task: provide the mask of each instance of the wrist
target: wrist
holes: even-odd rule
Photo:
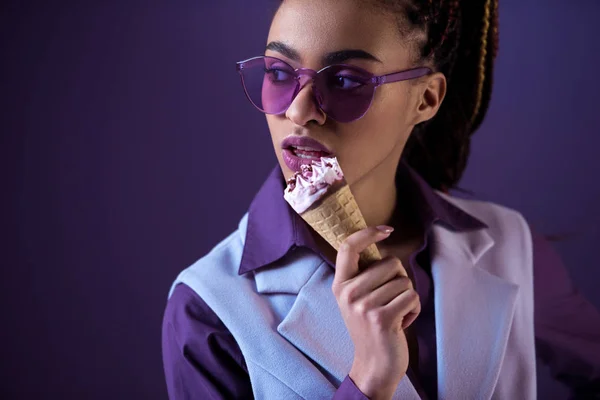
[[[349,373],[349,377],[357,388],[366,396],[371,400],[387,400],[391,399],[398,383],[392,384],[382,379],[360,371],[360,369],[353,367]]]

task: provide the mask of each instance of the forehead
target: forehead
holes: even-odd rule
[[[273,19],[266,43],[279,41],[294,49],[299,54],[303,67],[321,68],[323,55],[344,49],[360,49],[372,54],[385,64],[390,64],[398,67],[407,62],[408,54],[408,44],[401,38],[396,20],[393,15],[384,14],[364,0],[284,0]]]

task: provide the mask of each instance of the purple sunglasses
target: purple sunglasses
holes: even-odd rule
[[[380,76],[376,76],[365,70],[354,66],[340,64],[328,66],[318,71],[305,68],[295,69],[284,61],[274,57],[266,56],[258,56],[237,63],[236,67],[241,76],[242,82],[246,96],[257,109],[267,114],[282,114],[286,111],[302,88],[310,81],[314,81],[313,92],[318,106],[333,120],[343,123],[351,122],[359,119],[365,115],[371,105],[376,88],[383,84],[413,79],[424,76],[432,72],[428,67],[421,67],[397,72]]]

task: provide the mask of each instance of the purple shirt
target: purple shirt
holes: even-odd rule
[[[163,361],[170,400],[253,398],[252,389],[244,358],[234,338],[217,316],[195,292],[184,284],[179,284],[168,301],[163,322]],[[553,377],[569,386],[575,398],[600,398],[600,313],[574,289],[563,264],[557,254],[542,237],[533,233],[535,338],[537,358],[549,366]],[[284,180],[278,165],[259,191],[249,208],[247,235],[239,271],[242,275],[275,262],[295,247],[306,247],[319,254],[333,267],[335,262],[321,254],[306,224],[288,205],[283,198]],[[421,300],[422,311],[413,325],[419,349],[418,359],[410,359],[407,375],[423,399],[437,399],[437,371],[435,317],[433,303],[434,291],[429,259],[431,248],[425,233],[423,246],[410,257],[409,267],[415,279],[415,286]],[[403,207],[413,207],[426,233],[435,221],[448,224],[458,231],[486,228],[485,224],[443,199],[413,170],[403,162],[397,177],[397,186],[403,188]],[[363,400],[367,398],[347,375],[333,399]]]

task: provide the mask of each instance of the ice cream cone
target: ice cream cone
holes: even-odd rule
[[[284,192],[284,197],[293,209],[322,237],[337,251],[343,241],[349,236],[358,231],[367,227],[363,216],[335,157],[321,157],[321,159],[313,162],[309,165],[302,165],[301,170],[296,172],[287,182],[287,186]],[[359,265],[363,267],[382,258],[374,243],[360,254]]]
[[[356,232],[367,227],[365,220],[348,185],[344,181],[344,185],[320,200],[310,208],[300,214],[303,219],[334,248],[338,250],[341,244],[347,237]],[[363,267],[382,258],[376,245],[373,244],[361,253],[359,263]]]

